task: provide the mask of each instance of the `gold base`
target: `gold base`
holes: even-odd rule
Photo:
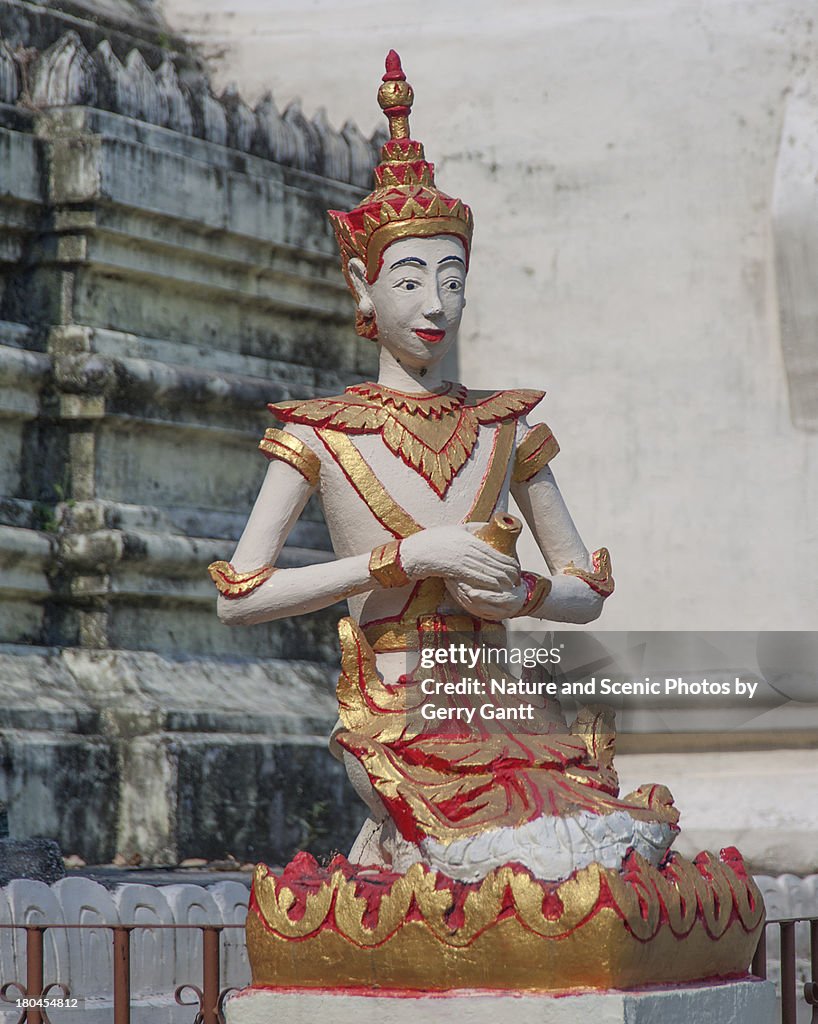
[[[592,865],[558,886],[542,883],[520,868],[505,867],[490,873],[480,884],[464,885],[417,865],[401,876],[387,874],[363,873],[338,857],[321,883],[313,873],[299,896],[261,864],[256,873],[247,924],[247,941],[254,985],[311,988],[367,987],[435,991],[463,988],[549,992],[576,989],[633,988],[649,984],[678,983],[745,974],[763,926],[764,910],[761,895],[735,851],[723,852],[722,862],[702,853],[693,864],[676,856],[660,871],[634,854],[622,873]]]

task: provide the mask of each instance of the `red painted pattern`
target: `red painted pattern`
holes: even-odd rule
[[[352,864],[341,854],[323,868],[310,854],[302,852],[277,876],[268,869],[268,877],[273,876],[278,896],[286,888],[295,899],[287,914],[293,922],[303,918],[308,897],[333,884],[332,877],[337,872],[355,885],[355,895],[368,903],[363,920],[370,930],[377,926],[381,901],[403,876],[386,869]],[[683,925],[669,916],[664,900],[659,898],[659,914],[652,936],[634,938],[647,944],[661,928],[667,927],[681,940],[699,923],[715,939],[725,932],[724,927],[715,933],[708,922],[709,915],[719,911],[717,892],[712,885],[711,867],[717,862],[710,854],[702,853],[693,862],[704,884],[696,886],[696,910]],[[730,866],[739,885],[728,884],[726,894],[729,900],[728,928],[737,925],[747,931],[737,904],[748,899],[753,909],[753,888],[740,854],[732,847],[721,852],[720,862]],[[450,893],[451,907],[446,916],[448,926],[454,934],[466,921],[465,903],[470,894],[478,892],[484,882],[464,883],[432,871],[435,876],[435,890]],[[632,893],[637,896],[643,917],[648,918],[649,904],[656,905],[656,893],[648,890],[649,883],[637,858],[632,853],[623,864],[622,878]],[[513,862],[505,866],[515,875],[526,874],[542,889],[544,914],[550,920],[559,921],[565,911],[557,890],[566,883],[537,880],[525,866]],[[612,908],[622,919],[629,930],[628,919],[603,872],[597,901],[587,916],[559,936],[563,939],[584,927],[602,908]],[[487,928],[517,915],[511,890],[507,886],[499,913]],[[387,942],[406,922],[424,920],[416,903],[412,901],[404,919],[382,942]],[[674,865],[678,855],[672,853],[658,871],[675,890]],[[315,932],[327,930],[341,934],[334,915],[335,898],[324,920]],[[253,887],[250,899],[250,912],[255,913],[268,931],[274,931],[261,913]]]

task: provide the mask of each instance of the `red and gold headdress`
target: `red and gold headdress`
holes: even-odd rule
[[[378,94],[378,101],[389,121],[390,138],[381,149],[381,162],[374,170],[375,190],[350,212],[328,211],[341,252],[343,272],[354,294],[348,270],[349,259],[358,258],[363,261],[370,284],[377,278],[386,246],[401,238],[449,234],[461,238],[468,256],[473,228],[472,212],[461,200],[450,197],[434,187],[434,165],[425,160],[423,145],[409,137],[409,115],[414,97],[412,87],[407,83],[398,54],[392,49],[386,57],[386,70]],[[360,319],[356,327],[360,334],[370,336],[367,326]]]

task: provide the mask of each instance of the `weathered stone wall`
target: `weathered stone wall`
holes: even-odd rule
[[[0,665],[0,798],[9,801],[12,835],[49,834],[90,860],[106,860],[119,850],[167,861],[190,855],[283,858],[293,847],[343,845],[355,827],[354,799],[324,745],[333,717],[334,611],[249,630],[228,630],[216,621],[206,565],[230,554],[266,468],[255,443],[270,421],[265,402],[337,389],[371,372],[373,352],[356,339],[325,210],[355,203],[369,179],[375,148],[350,124],[337,134],[320,114],[309,122],[294,104],[281,116],[268,96],[251,111],[234,92],[214,97],[192,51],[174,52],[160,22],[146,29],[141,5],[110,5],[101,20],[81,20],[86,4],[71,4],[71,16],[25,3],[0,4],[0,207]],[[330,544],[317,508],[311,508],[290,537],[282,562],[297,564],[329,558]]]

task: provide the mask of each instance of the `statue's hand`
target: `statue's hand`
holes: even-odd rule
[[[482,619],[497,621],[514,616],[522,609],[529,591],[523,582],[502,591],[487,590],[476,588],[462,582],[447,581],[447,588],[449,592],[468,613]]]
[[[519,566],[516,560],[495,550],[472,533],[481,524],[469,524],[468,528],[464,525],[435,527],[421,531],[402,541],[400,548],[401,565],[411,579],[439,577],[465,584],[475,589],[507,593],[509,588],[519,584]]]

